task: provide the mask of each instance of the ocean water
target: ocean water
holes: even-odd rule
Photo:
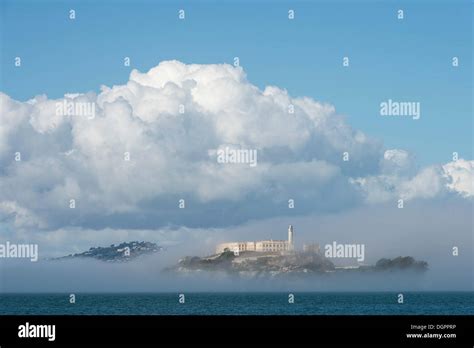
[[[185,304],[179,303],[177,293],[87,294],[76,294],[76,304],[69,303],[69,294],[0,294],[0,314],[23,315],[342,315],[346,314],[359,315],[369,314],[390,315],[417,314],[447,315],[462,314],[474,314],[474,292],[404,292],[404,304],[397,303],[398,294],[394,292],[350,293],[294,293],[295,301],[292,305],[288,303],[288,293],[228,293],[185,293]]]

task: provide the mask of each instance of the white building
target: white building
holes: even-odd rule
[[[294,250],[294,237],[293,226],[289,224],[288,233],[288,240],[267,240],[255,241],[233,242],[229,242],[218,244],[216,247],[216,253],[221,253],[228,249],[229,251],[238,252],[250,251],[261,252],[279,252],[290,251]]]

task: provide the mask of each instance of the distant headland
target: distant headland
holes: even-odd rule
[[[154,243],[148,242],[131,241],[133,242],[124,242],[117,245],[113,244],[107,247],[92,247],[88,250],[81,253],[69,254],[69,255],[57,258],[51,260],[85,259],[94,259],[106,262],[129,262],[143,255],[151,254],[165,250],[160,246]]]

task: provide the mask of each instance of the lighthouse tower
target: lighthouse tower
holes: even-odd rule
[[[288,230],[288,250],[292,251],[293,249],[294,251],[294,237],[293,226],[291,225],[289,225]]]

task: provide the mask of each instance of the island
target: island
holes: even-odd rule
[[[325,252],[321,251],[318,243],[305,244],[302,250],[296,250],[294,243],[294,231],[291,224],[288,229],[288,240],[268,240],[252,241],[228,242],[217,244],[215,254],[206,257],[188,256],[181,259],[175,265],[165,268],[165,272],[181,273],[200,272],[223,272],[228,274],[250,278],[259,277],[271,277],[341,273],[380,272],[425,272],[428,268],[428,263],[424,261],[418,261],[410,256],[399,256],[393,259],[381,258],[375,265],[351,264],[344,266],[336,266],[333,260],[338,257],[360,261],[364,260],[365,246],[353,244],[339,244],[335,243],[326,245]]]

